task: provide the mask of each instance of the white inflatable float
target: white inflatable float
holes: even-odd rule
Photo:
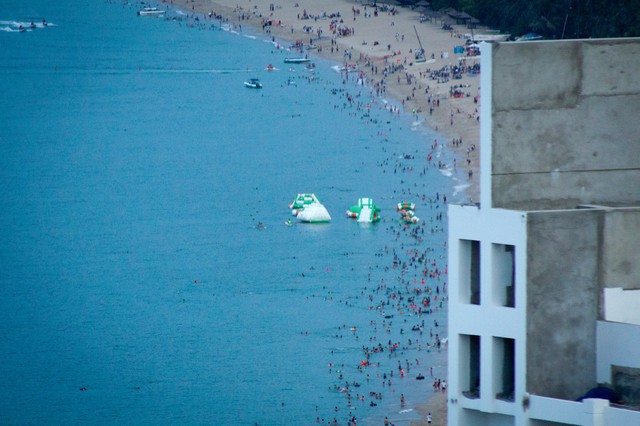
[[[320,202],[314,194],[298,194],[294,200],[289,206],[293,215],[297,217],[300,221],[310,223],[323,223],[331,221],[331,217],[327,210]]]

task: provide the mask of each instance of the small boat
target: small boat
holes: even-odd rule
[[[244,82],[244,85],[249,88],[253,88],[258,89],[262,88],[262,84],[260,83],[259,79],[255,78],[252,78]]]
[[[265,70],[270,71],[275,71],[279,69],[275,67],[271,64],[268,64],[265,69]]]
[[[310,62],[310,59],[306,58],[285,58],[284,61],[284,63],[292,63],[299,64],[306,63]]]
[[[136,13],[140,16],[157,16],[165,14],[165,11],[159,9],[155,7],[144,7],[144,8]]]
[[[346,64],[343,66],[339,66],[335,69],[339,72],[353,72],[358,70],[358,66],[355,64]]]

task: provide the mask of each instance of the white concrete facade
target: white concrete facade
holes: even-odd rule
[[[526,391],[524,387],[526,370],[524,339],[526,332],[525,316],[526,310],[526,294],[524,285],[526,278],[526,228],[525,215],[519,212],[498,209],[490,210],[481,209],[476,206],[449,206],[449,281],[449,425],[477,424],[468,410],[499,414],[514,417],[522,410],[522,405],[515,401],[522,401]],[[506,401],[497,397],[501,390],[503,368],[499,354],[502,354],[501,342],[505,339],[515,340],[513,401]],[[479,397],[468,398],[462,394],[471,390],[469,361],[470,351],[467,336],[478,336],[480,353],[479,374],[480,378]],[[469,251],[467,246],[470,241],[479,241],[480,278],[479,283],[479,300],[471,301],[471,291],[469,284],[473,278],[469,276]],[[515,289],[513,307],[505,306],[505,283],[511,279],[511,271],[514,272]],[[501,256],[504,246],[514,247],[514,264],[505,265]]]

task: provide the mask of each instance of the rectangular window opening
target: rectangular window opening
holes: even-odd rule
[[[467,370],[465,375],[468,379],[467,383],[463,383],[463,395],[468,398],[472,399],[476,399],[480,398],[480,336],[470,335],[466,337],[466,350],[468,358]]]
[[[516,249],[514,245],[497,244],[492,244],[492,267],[493,297],[494,303],[499,306],[515,308],[515,255]]]
[[[496,378],[496,399],[514,403],[515,397],[515,340],[508,338],[496,338],[495,357],[497,365],[495,370]]]
[[[471,241],[471,256],[469,268],[470,274],[470,304],[480,305],[480,241]]]

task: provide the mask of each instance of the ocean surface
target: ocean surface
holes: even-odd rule
[[[444,164],[452,164],[452,155],[433,143],[443,137],[413,121],[411,114],[396,114],[383,99],[369,97],[368,89],[335,70],[335,64],[314,57],[315,73],[282,62],[291,53],[275,47],[265,35],[193,19],[173,10],[166,18],[136,16],[141,4],[103,1],[4,0],[0,13],[0,291],[0,424],[307,424],[357,418],[360,424],[380,424],[386,415],[400,425],[418,417],[415,407],[433,395],[433,379],[445,376],[446,350],[435,347],[435,333],[446,337],[446,308],[437,297],[446,282],[446,212],[443,195],[454,201],[465,196],[454,189],[461,181]],[[334,218],[329,224],[298,224],[287,207],[299,192],[315,192]],[[343,213],[366,195],[382,208],[383,222],[361,226]],[[432,288],[433,308],[428,315],[410,307],[412,287]],[[399,201],[414,201],[422,226],[400,224],[395,207]],[[364,348],[380,344],[384,352],[371,354],[370,365],[363,366]],[[262,80],[262,90],[245,89],[243,81],[254,76]],[[279,71],[265,71],[266,64],[275,64]]]

